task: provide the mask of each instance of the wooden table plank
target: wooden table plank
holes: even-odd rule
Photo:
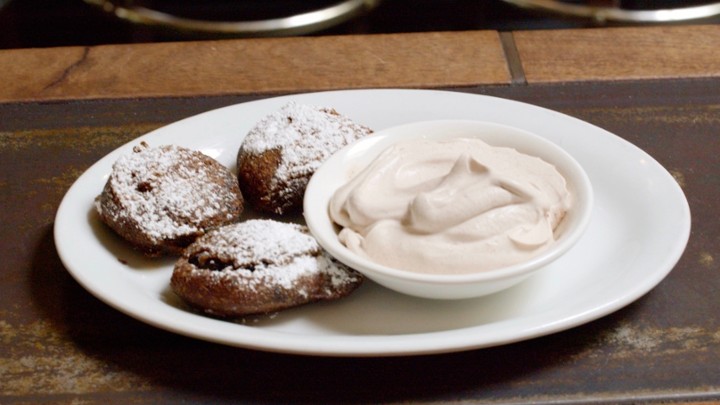
[[[630,306],[596,321],[558,334],[499,347],[443,355],[390,358],[328,358],[275,354],[222,346],[162,331],[120,313],[87,293],[65,270],[54,248],[52,225],[57,206],[70,185],[91,164],[116,147],[160,125],[182,118],[190,111],[248,100],[246,96],[193,99],[183,98],[134,100],[124,99],[52,103],[0,103],[0,232],[0,256],[4,257],[0,289],[0,403],[124,403],[145,404],[186,402],[223,404],[246,403],[380,403],[421,402],[431,404],[458,403],[572,403],[663,402],[720,399],[720,326],[716,316],[720,311],[718,266],[720,227],[717,216],[718,186],[718,110],[720,95],[713,90],[720,78],[713,79],[567,83],[536,86],[477,86],[463,91],[526,101],[575,116],[609,130],[643,148],[675,175],[689,200],[693,216],[693,230],[687,250],[674,270],[656,288]]]
[[[712,401],[720,399],[720,304],[718,200],[720,75],[713,45],[718,43],[715,27],[649,28],[566,32],[574,46],[558,43],[566,37],[564,32],[515,33],[502,37],[517,44],[518,55],[528,82],[510,81],[500,42],[494,32],[225,41],[20,50],[0,53],[0,253],[4,259],[0,285],[0,403],[255,403],[259,402],[354,403],[422,402],[427,403],[523,403]],[[72,182],[98,158],[142,133],[200,111],[278,93],[383,86],[443,87],[529,102],[560,111],[608,129],[647,151],[671,172],[686,193],[693,216],[693,231],[686,251],[671,274],[646,296],[609,316],[564,332],[494,348],[441,355],[356,359],[282,355],[222,346],[165,332],[124,315],[94,298],[67,273],[55,250],[52,227],[58,204]],[[634,51],[614,42],[632,37]],[[610,55],[592,53],[610,47]]]
[[[507,85],[512,81],[532,83],[720,76],[720,59],[716,55],[720,39],[720,26],[674,26],[546,31],[522,31],[504,35],[502,42],[497,32],[487,31],[236,40],[11,50],[0,51],[0,102],[113,98],[208,96],[246,94],[267,94],[354,88],[392,87],[411,88],[462,87],[490,84]],[[517,49],[517,55],[506,56],[507,49]],[[510,71],[519,71],[519,77],[511,77]]]
[[[498,34],[493,31],[290,38],[255,39],[153,44],[120,45],[0,51],[0,74],[3,84],[0,88],[0,102],[17,101],[214,95],[292,92],[375,87],[435,87],[509,83],[510,78]]]
[[[513,36],[520,56],[527,83],[582,81],[595,80],[615,80],[704,77],[720,77],[720,25],[703,25],[698,26],[670,26],[603,29],[582,29],[514,32]]]

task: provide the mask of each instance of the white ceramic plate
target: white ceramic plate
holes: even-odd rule
[[[414,90],[356,90],[298,95],[268,99],[221,108],[162,127],[114,151],[93,165],[68,191],[59,208],[55,223],[55,242],[62,261],[74,278],[95,296],[124,313],[154,326],[188,336],[240,347],[301,354],[355,356],[384,356],[449,352],[499,345],[554,333],[594,320],[629,304],[656,286],[678,262],[690,235],[690,212],[685,196],[670,174],[649,155],[613,134],[582,121],[539,107],[497,98],[450,92]],[[490,121],[522,128],[540,135],[563,147],[583,166],[595,190],[595,206],[587,233],[565,256],[517,286],[491,296],[461,301],[426,300],[398,294],[369,282],[348,298],[335,302],[309,305],[270,316],[248,319],[244,322],[221,321],[188,312],[168,288],[173,260],[147,260],[131,250],[100,223],[92,208],[93,199],[100,193],[115,160],[143,139],[152,145],[173,143],[202,151],[235,170],[235,156],[245,133],[260,119],[290,101],[329,106],[375,129],[421,120],[446,119],[469,119]]]

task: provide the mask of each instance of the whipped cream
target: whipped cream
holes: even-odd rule
[[[339,235],[340,241],[352,251],[383,265],[412,272],[444,274],[464,274],[500,268],[522,262],[538,254],[554,242],[556,228],[571,205],[571,197],[564,178],[554,166],[538,158],[521,153],[511,148],[491,146],[476,138],[453,138],[442,140],[415,140],[396,144],[384,151],[367,167],[336,192],[331,200],[329,209],[332,220],[343,228]]]

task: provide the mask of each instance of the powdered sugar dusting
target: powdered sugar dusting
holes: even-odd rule
[[[369,128],[356,123],[331,108],[312,106],[290,102],[278,111],[262,119],[248,134],[243,143],[244,151],[251,154],[260,154],[269,150],[276,149],[281,150],[281,164],[277,171],[276,177],[283,178],[295,178],[313,173],[322,162],[342,147],[372,132]]]
[[[334,260],[323,250],[309,233],[306,227],[302,225],[259,219],[226,226],[210,232],[188,248],[185,256],[195,256],[200,263],[210,260],[217,260],[225,264],[223,269],[210,271],[213,282],[234,284],[252,290],[260,286],[274,285],[289,290],[297,289],[300,294],[305,296],[309,293],[302,290],[302,284],[297,282],[303,278],[324,275],[328,279],[330,288],[338,288],[347,284],[357,282],[360,276]],[[209,270],[200,268],[193,272],[206,272]]]
[[[134,148],[133,153],[120,157],[114,165],[109,181],[109,186],[113,189],[120,207],[113,214],[120,220],[124,218],[136,224],[150,240],[156,242],[198,232],[198,225],[203,219],[229,215],[225,201],[229,191],[224,189],[224,184],[207,180],[216,175],[217,166],[206,164],[205,157],[198,152],[171,145],[151,148],[144,143]],[[98,209],[103,210],[99,204]]]

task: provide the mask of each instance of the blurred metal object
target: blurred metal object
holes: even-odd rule
[[[282,17],[258,20],[236,21],[218,21],[180,16],[144,6],[137,2],[121,0],[83,0],[87,3],[100,7],[105,11],[125,20],[142,24],[158,26],[192,32],[205,33],[231,34],[241,36],[263,36],[304,34],[330,27],[348,20],[377,6],[381,0],[347,0],[339,1],[335,4],[315,10]]]
[[[502,0],[508,3],[525,8],[539,9],[577,17],[589,17],[601,22],[606,21],[645,23],[652,23],[675,22],[705,18],[720,15],[720,1],[701,5],[673,8],[650,9],[646,10],[621,8],[619,1],[589,1],[585,4],[580,4],[576,1],[570,2],[558,0]],[[598,3],[606,3],[609,5],[598,5]]]

